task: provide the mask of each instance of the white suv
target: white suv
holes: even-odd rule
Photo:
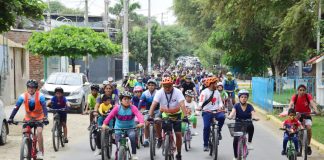
[[[4,145],[5,144],[7,140],[7,136],[9,133],[9,129],[6,117],[5,112],[4,106],[2,101],[0,99],[0,128],[1,126],[0,131],[0,145]]]

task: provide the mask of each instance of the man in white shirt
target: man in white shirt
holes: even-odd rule
[[[202,117],[203,115],[204,127],[203,133],[204,147],[204,151],[208,151],[208,143],[210,130],[210,126],[212,121],[212,118],[215,118],[218,122],[218,130],[219,140],[221,140],[222,139],[221,130],[225,120],[225,116],[224,112],[220,112],[223,110],[223,105],[220,94],[217,90],[217,84],[218,80],[217,77],[209,77],[205,80],[205,84],[207,88],[202,91],[201,93],[199,102],[197,110],[202,110],[203,112]],[[221,111],[213,115],[212,111],[216,111]]]

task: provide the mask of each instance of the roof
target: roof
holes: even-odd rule
[[[321,54],[316,56],[307,61],[306,64],[314,64],[319,62],[324,59],[324,53]]]
[[[15,42],[10,40],[11,39],[8,39],[2,35],[0,33],[0,45],[8,45],[9,47],[20,48],[25,48],[22,44],[18,43]]]

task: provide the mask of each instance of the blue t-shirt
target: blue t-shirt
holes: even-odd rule
[[[251,104],[247,104],[247,107],[245,111],[242,110],[241,105],[240,103],[236,103],[234,106],[234,107],[236,111],[236,118],[239,119],[245,120],[248,119],[252,119],[252,113],[250,112],[254,111],[254,109],[252,105]]]
[[[115,128],[131,128],[135,127],[135,122],[134,120],[135,116],[131,109],[131,107],[126,108],[126,109],[122,107],[119,104],[118,109],[118,113],[116,117],[115,126]]]
[[[52,108],[55,109],[61,109],[66,107],[67,99],[64,97],[63,97],[59,99],[55,96],[54,95],[51,99]],[[62,114],[66,114],[66,112],[62,111],[58,111],[58,113]]]
[[[133,96],[131,102],[132,100],[132,104],[137,107],[140,107],[138,106],[140,101],[140,100],[141,99],[135,96]]]
[[[156,93],[156,89],[153,93],[152,95],[149,90],[147,90],[143,92],[140,99],[140,105],[143,106],[145,105],[146,106],[146,110],[149,110],[154,98],[154,97]],[[154,109],[156,110],[160,109],[159,108],[159,106]]]

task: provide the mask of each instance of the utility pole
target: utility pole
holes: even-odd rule
[[[45,28],[44,27],[45,31],[50,31],[51,29],[51,15],[50,11],[51,13],[50,8],[50,0],[47,0],[48,9],[47,14],[47,24]],[[44,80],[48,79],[47,78],[47,57],[44,56]]]
[[[123,8],[124,12],[124,16],[123,33],[123,74],[124,76],[128,74],[129,72],[129,57],[128,40],[128,16],[129,0],[124,0],[124,4]]]
[[[320,30],[321,16],[321,0],[319,0],[318,16],[318,22],[317,37],[317,54],[320,54],[320,47],[321,35]]]
[[[151,46],[151,0],[148,0],[148,55],[147,60],[148,58],[147,69],[148,73],[151,74],[152,72],[151,57],[152,59]]]
[[[84,20],[84,24],[87,28],[88,26],[88,0],[85,0],[85,9]],[[85,60],[85,73],[88,79],[89,79],[89,62],[90,56],[88,53]]]
[[[104,15],[103,19],[104,17],[105,32],[106,32],[109,39],[110,39],[109,26],[110,22],[109,11],[109,5],[110,1],[109,0],[105,0],[105,11]]]
[[[163,22],[164,14],[162,11],[161,16],[161,26],[164,26],[164,20]]]

